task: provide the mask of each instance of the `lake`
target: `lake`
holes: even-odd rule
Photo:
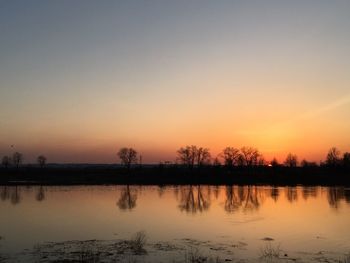
[[[281,261],[290,260],[294,262],[338,262],[344,259],[350,251],[350,188],[340,187],[301,187],[239,186],[200,186],[17,186],[0,186],[0,258],[6,262],[47,262],[57,260],[72,260],[80,253],[88,251],[92,254],[97,254],[101,262],[222,262],[227,261],[242,262]],[[128,247],[128,240],[132,240],[140,230],[147,240],[141,253],[133,253]],[[196,256],[199,261],[192,261]]]

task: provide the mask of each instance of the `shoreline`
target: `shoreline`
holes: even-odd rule
[[[205,167],[189,170],[182,166],[174,167],[167,167],[153,166],[151,167],[135,167],[129,170],[122,168],[91,167],[87,168],[70,168],[62,167],[49,168],[26,167],[7,169],[0,169],[0,185],[235,185],[264,185],[287,186],[305,185],[320,186],[350,186],[350,170],[326,167],[312,167],[308,168],[296,167],[292,168],[286,167],[235,167],[231,170],[224,167]]]

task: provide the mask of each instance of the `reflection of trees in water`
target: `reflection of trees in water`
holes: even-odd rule
[[[220,192],[220,187],[218,186],[214,186],[213,189],[213,191],[215,199],[218,199]]]
[[[36,194],[36,200],[40,202],[44,200],[45,198],[45,191],[43,187],[44,186],[40,186],[37,193]]]
[[[13,187],[3,186],[1,189],[0,197],[2,201],[5,201],[10,200],[10,202],[14,205],[16,205],[20,203],[21,199],[20,188],[17,186]]]
[[[313,186],[306,186],[302,187],[302,195],[303,199],[307,200],[309,197],[313,197],[316,198],[318,194],[317,189],[317,187]]]
[[[345,200],[348,203],[350,203],[350,191],[345,189],[344,187],[328,187],[327,190],[327,197],[329,205],[333,208],[337,209],[341,200]]]
[[[295,187],[290,187],[288,186],[285,188],[286,196],[289,202],[293,202],[297,200],[298,198],[297,188]]]
[[[263,195],[260,192],[258,187],[256,186],[226,186],[226,191],[225,210],[228,212],[234,212],[240,209],[242,209],[245,211],[254,210],[259,208]]]
[[[178,200],[179,192],[179,186],[174,186],[174,191],[175,199]]]
[[[191,186],[185,186],[180,188],[180,202],[179,207],[181,211],[184,211],[193,213],[202,212],[208,210],[208,209],[210,205],[210,198],[208,192],[209,191],[204,192],[201,186],[195,186],[189,185]]]
[[[137,194],[136,191],[132,191],[129,186],[128,184],[121,192],[121,195],[118,201],[117,202],[117,206],[122,210],[127,210],[125,209],[131,210],[136,207]]]
[[[167,187],[163,185],[159,185],[157,191],[158,189],[158,193],[159,197],[162,197],[164,195],[166,188]]]
[[[272,187],[271,190],[270,195],[272,199],[276,202],[278,200],[279,194],[279,189],[276,187]]]
[[[5,186],[4,186],[0,188],[2,189],[1,190],[0,197],[2,201],[6,201],[6,200],[10,199],[10,194],[9,187]]]
[[[0,197],[2,201],[6,201],[8,200],[14,205],[16,205],[20,203],[22,199],[21,191],[25,190],[26,189],[30,190],[31,188],[30,186],[26,186],[25,188],[22,186],[10,186],[12,187],[6,186],[2,186],[0,192]],[[42,185],[38,189],[38,191],[35,195],[35,199],[38,201],[43,201],[45,198],[45,191]]]
[[[14,191],[12,191],[11,196],[11,203],[15,205],[20,203],[21,199],[20,191],[19,190],[18,186],[15,186]]]

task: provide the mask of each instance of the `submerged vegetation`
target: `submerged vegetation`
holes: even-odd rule
[[[271,244],[270,240],[262,249],[261,247],[260,254],[260,258],[270,261],[274,260],[275,259],[279,259],[282,251],[281,252],[280,245],[275,246]]]

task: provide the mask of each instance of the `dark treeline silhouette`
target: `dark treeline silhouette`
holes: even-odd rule
[[[120,165],[63,166],[46,164],[47,158],[43,155],[39,155],[37,159],[37,165],[23,165],[23,155],[17,151],[10,157],[5,155],[2,159],[2,166],[0,170],[0,184],[15,184],[19,182],[26,184],[68,184],[165,184],[255,184],[288,185],[302,184],[309,185],[350,185],[350,153],[341,154],[339,150],[333,147],[326,155],[325,161],[318,163],[303,160],[299,163],[296,154],[289,153],[286,157],[284,162],[280,163],[274,157],[270,162],[266,161],[260,151],[253,147],[236,148],[231,146],[225,148],[213,158],[208,148],[192,145],[182,147],[177,150],[177,159],[173,162],[164,162],[157,165],[141,164],[141,157],[135,149],[128,147],[121,148],[117,153],[120,161]]]
[[[6,155],[2,157],[2,166],[5,168],[14,167],[18,169],[23,163],[23,158],[24,160],[23,154],[19,152],[14,152],[16,153],[13,153],[12,157]],[[47,159],[44,155],[39,155],[37,158],[37,164],[42,168],[46,165]]]

